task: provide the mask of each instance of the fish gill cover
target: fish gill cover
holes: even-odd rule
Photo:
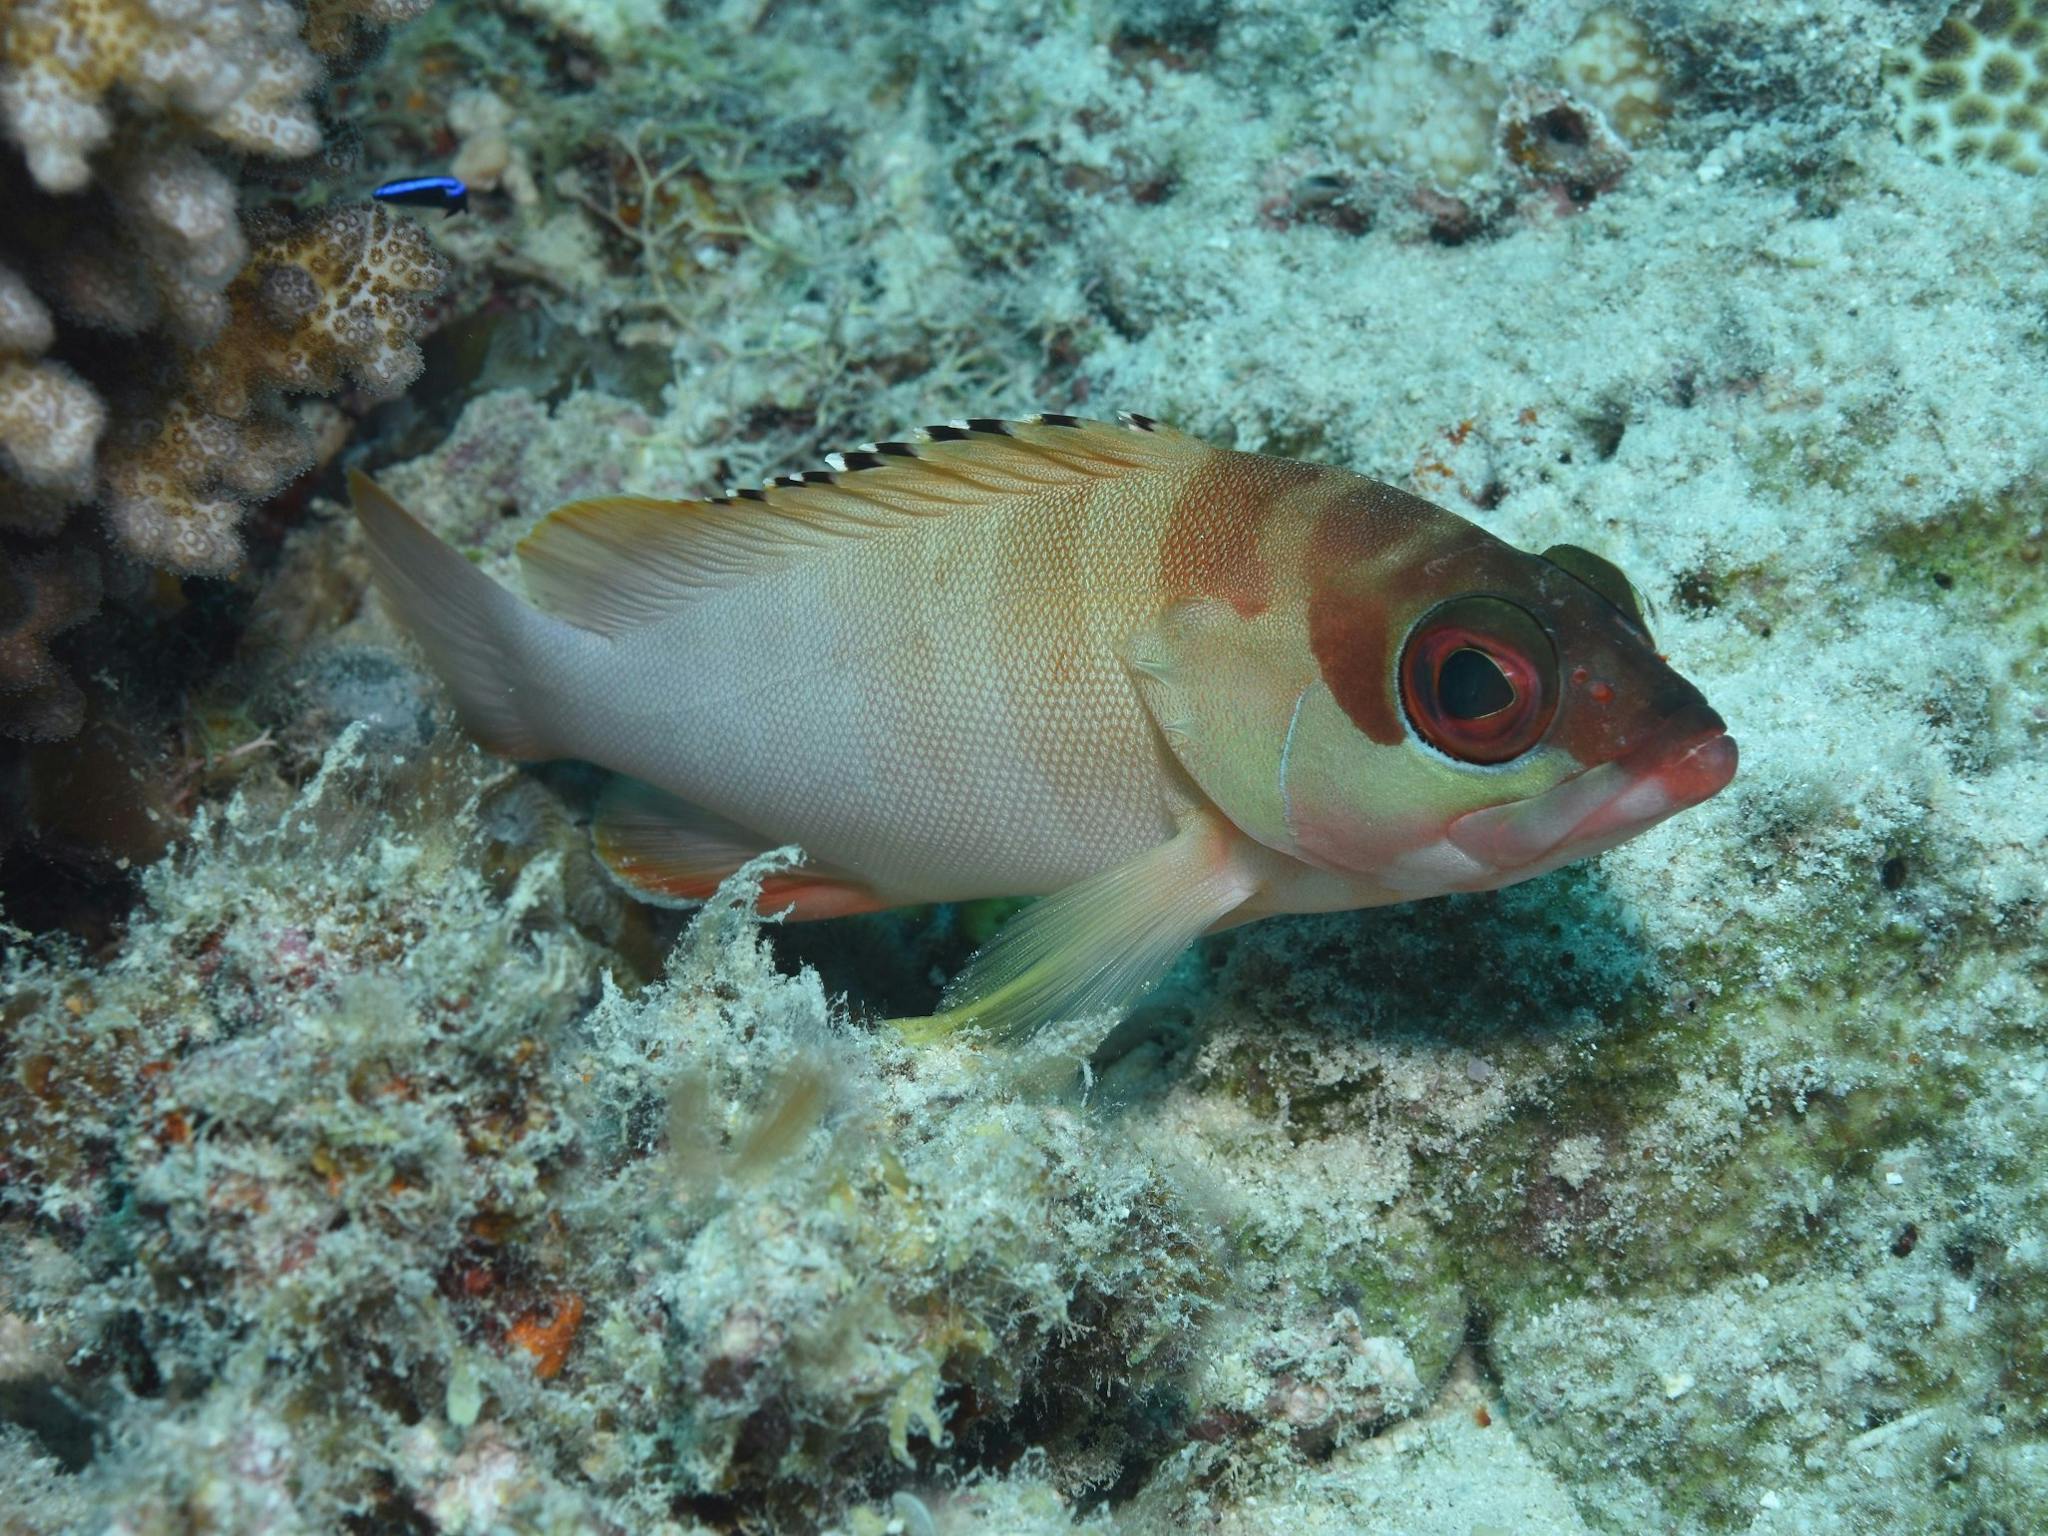
[[[592,858],[587,781],[480,757],[375,604],[335,474],[222,513],[244,561],[235,578],[145,574],[99,537],[84,479],[116,425],[6,443],[8,485],[63,480],[10,535],[0,686],[30,714],[77,686],[72,739],[8,747],[0,1070],[0,1509],[23,1532],[352,1531],[2024,1531],[2048,1500],[2048,1114],[2043,392],[2040,182],[1987,155],[1935,161],[1901,83],[1938,68],[1960,28],[2013,53],[2025,8],[1894,4],[1472,7],[1143,3],[911,9],[444,0],[434,8],[306,6],[292,45],[273,7],[234,66],[356,158],[348,173],[301,170],[305,217],[394,175],[450,172],[472,190],[465,218],[410,214],[451,272],[422,378],[380,415],[342,386],[348,457],[496,577],[541,515],[591,494],[716,494],[932,419],[1134,409],[1216,442],[1353,467],[1441,502],[1522,548],[1591,547],[1643,589],[1658,639],[1743,738],[1743,776],[1717,798],[1598,860],[1496,895],[1256,925],[1204,941],[1112,1037],[1082,1020],[1017,1047],[904,1047],[873,1017],[924,1010],[1001,913],[979,907],[776,927],[748,915],[755,865],[687,922],[628,902]],[[266,150],[208,130],[247,82],[155,121],[148,90],[65,77],[124,116],[74,166],[8,102],[55,99],[8,33],[4,184],[89,171],[101,223],[134,263],[155,247],[113,196],[121,166],[205,159],[203,209],[249,203]],[[105,347],[10,242],[6,398],[113,410]],[[341,58],[324,86],[264,59]],[[134,330],[136,354],[175,345],[161,319]],[[158,9],[75,7],[94,26]]]

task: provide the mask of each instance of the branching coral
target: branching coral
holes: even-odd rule
[[[312,93],[323,77],[320,56],[340,53],[361,28],[415,16],[429,0],[218,0],[21,0],[0,10],[0,199],[9,215],[0,237],[0,529],[46,536],[78,505],[99,501],[123,551],[183,573],[220,574],[241,559],[236,527],[247,504],[277,489],[311,454],[282,397],[332,392],[349,380],[377,398],[398,392],[418,369],[419,298],[439,285],[440,268],[421,235],[360,210],[267,227],[245,209],[241,160],[304,158],[322,145]],[[39,657],[53,617],[21,609],[0,643]],[[0,710],[0,734],[44,733],[64,712],[20,721]],[[25,571],[11,583],[19,595],[47,585]]]
[[[230,570],[241,555],[235,528],[246,502],[275,490],[311,457],[306,435],[282,403],[284,393],[323,394],[351,379],[375,397],[395,395],[419,372],[420,353],[413,339],[421,301],[441,284],[442,263],[418,228],[378,208],[343,208],[278,230],[263,241],[226,295],[229,319],[211,343],[184,359],[157,394],[161,404],[124,412],[104,456],[105,499],[113,528],[129,549],[152,561],[190,572]]]
[[[94,179],[90,157],[116,134],[118,103],[131,100],[146,114],[176,118],[219,146],[287,159],[312,152],[321,136],[305,97],[319,77],[319,67],[300,35],[302,19],[292,7],[250,0],[196,6],[176,0],[18,0],[0,24],[0,124],[20,148],[35,181],[50,192],[79,192]]]
[[[100,399],[71,369],[44,356],[54,337],[54,325],[48,309],[16,272],[0,266],[0,471],[15,483],[11,505],[0,505],[0,525],[23,531],[60,518],[65,503],[89,492],[96,446],[105,422]]]
[[[0,565],[0,716],[13,734],[32,740],[66,736],[76,731],[83,718],[83,695],[50,653],[50,640],[91,616],[99,601],[99,568],[87,551],[45,549],[23,555]]]
[[[308,43],[324,57],[339,54],[350,45],[358,31],[365,27],[394,26],[417,17],[430,8],[434,0],[306,0],[307,19],[305,33]]]

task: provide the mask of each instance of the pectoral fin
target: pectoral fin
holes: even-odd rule
[[[1236,828],[1269,847],[1285,850],[1290,846],[1282,783],[1294,709],[1313,673],[1297,654],[1301,648],[1277,612],[1247,621],[1225,601],[1193,598],[1166,609],[1155,626],[1129,638],[1123,655],[1142,699],[1176,759]]]
[[[753,832],[642,782],[622,776],[607,789],[593,827],[593,845],[609,873],[638,898],[661,906],[693,905],[708,899],[727,876],[774,844]],[[808,865],[768,876],[762,882],[758,908],[764,915],[789,910],[793,919],[804,921],[878,910],[889,904],[855,877]]]
[[[1206,812],[1191,816],[1172,839],[1136,857],[1043,899],[1015,917],[946,990],[934,1015],[894,1021],[908,1039],[927,1043],[964,1028],[999,1036],[1016,1036],[1052,1020],[1125,1011],[1162,978],[1188,944],[1250,897],[1258,886],[1244,839],[1219,816]]]

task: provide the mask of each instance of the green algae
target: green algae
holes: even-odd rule
[[[1906,519],[1872,539],[1870,547],[1888,561],[1887,578],[1912,596],[1931,601],[1948,601],[1969,607],[1998,623],[2021,622],[2037,612],[2046,576],[2043,571],[2044,534],[2048,534],[2048,485],[2030,476],[1990,496],[1972,496],[1928,516]]]

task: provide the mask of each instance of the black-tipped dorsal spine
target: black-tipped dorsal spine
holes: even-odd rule
[[[708,505],[731,506],[738,500],[762,501],[769,491],[838,484],[836,475],[883,467],[890,458],[919,458],[923,444],[965,441],[976,435],[1016,438],[1019,426],[1047,426],[1081,430],[1091,424],[1087,419],[1064,413],[1044,412],[1016,422],[995,418],[968,418],[919,428],[919,441],[889,441],[863,444],[857,449],[825,454],[826,469],[784,474],[770,478],[761,489],[733,488],[722,496],[707,498]],[[1158,427],[1155,419],[1138,413],[1120,412],[1119,421],[1132,430],[1151,432]]]

